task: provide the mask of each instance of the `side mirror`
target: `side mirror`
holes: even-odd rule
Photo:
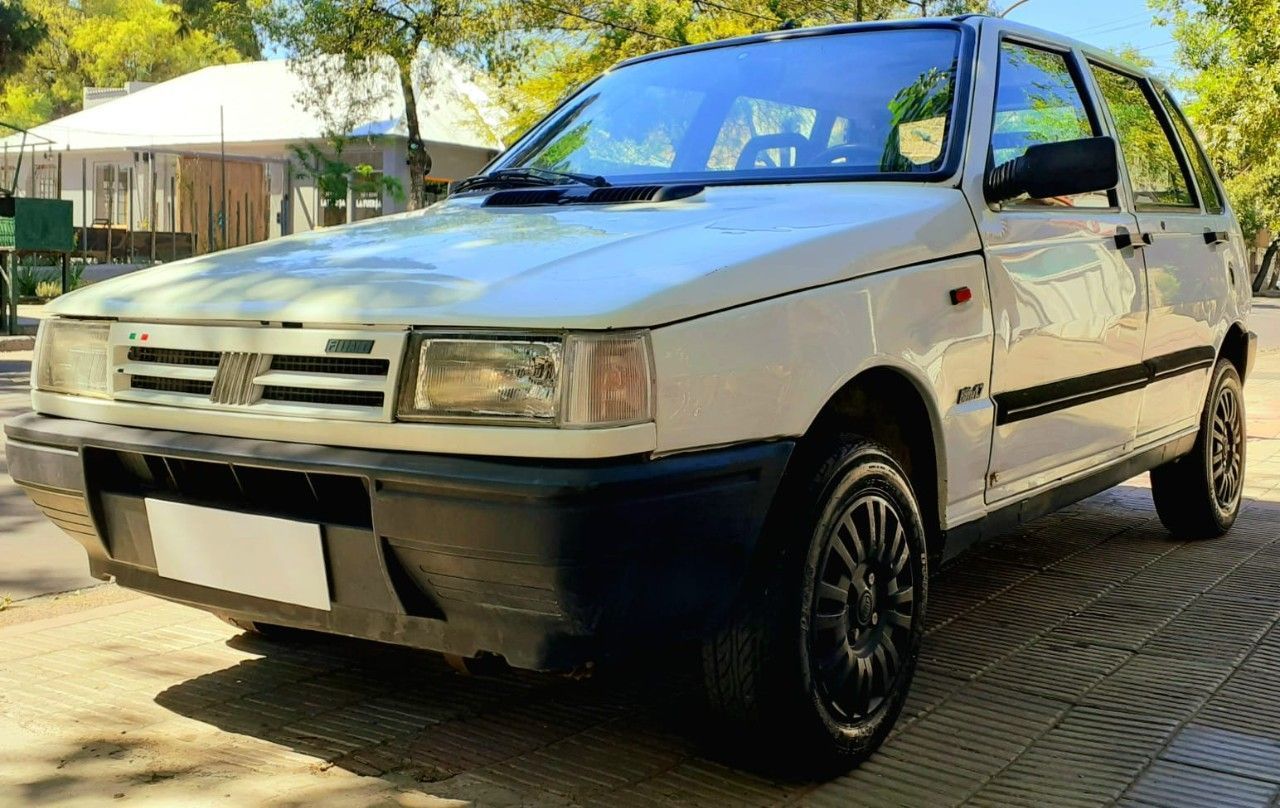
[[[989,172],[984,184],[984,194],[987,202],[993,204],[1015,198],[1025,193],[1032,198],[1039,199],[1110,190],[1119,183],[1119,173],[1116,143],[1110,136],[1089,138],[1030,146],[1022,156],[997,166]]]

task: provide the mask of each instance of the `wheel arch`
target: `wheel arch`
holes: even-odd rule
[[[1228,328],[1218,352],[1218,357],[1228,359],[1236,369],[1243,382],[1248,371],[1248,340],[1247,331],[1241,323],[1235,322]]]
[[[921,509],[933,554],[941,537],[946,493],[946,457],[941,420],[931,388],[915,369],[887,362],[866,367],[835,389],[815,416],[798,444],[797,455],[801,458],[828,445],[833,436],[852,433],[884,443],[904,467]]]

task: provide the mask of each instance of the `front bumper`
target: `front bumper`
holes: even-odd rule
[[[722,621],[743,584],[766,514],[792,449],[792,442],[769,442],[654,460],[635,457],[602,461],[503,460],[338,448],[131,428],[29,414],[7,423],[9,472],[48,516],[88,550],[92,574],[125,586],[229,616],[300,627],[471,656],[484,652],[500,654],[517,667],[548,671],[572,668],[623,649],[703,635]],[[143,501],[149,497],[320,523],[333,608],[325,611],[218,590],[159,576]]]

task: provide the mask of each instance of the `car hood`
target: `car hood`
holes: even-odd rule
[[[52,314],[150,321],[245,321],[344,324],[601,329],[652,326],[871,273],[979,249],[973,217],[960,190],[908,183],[812,183],[711,188],[681,202],[503,208],[482,206],[483,198],[456,198],[420,211],[307,233],[164,265],[93,285],[60,298],[49,307]]]

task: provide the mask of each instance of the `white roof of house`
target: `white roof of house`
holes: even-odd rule
[[[220,109],[225,117],[225,140],[228,144],[319,139],[332,131],[332,123],[301,100],[309,85],[289,62],[278,60],[211,66],[33,128],[28,144],[41,143],[39,150],[82,150],[209,145],[220,143]],[[431,85],[419,99],[419,118],[422,136],[428,142],[492,149],[502,148],[494,129],[501,127],[501,115],[491,93],[477,77],[455,63],[435,57],[430,62]],[[406,136],[403,99],[394,76],[389,73],[366,82],[350,96],[374,100],[340,116],[353,125],[349,134]],[[21,135],[0,139],[0,143],[15,148],[22,140]]]

